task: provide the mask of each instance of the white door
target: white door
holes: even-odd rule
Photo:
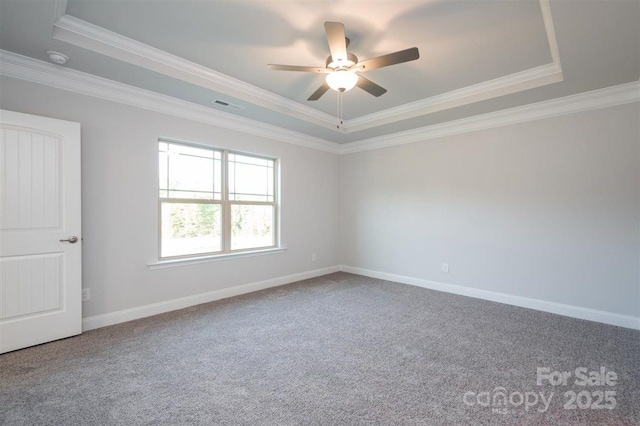
[[[81,334],[81,253],[80,124],[71,122],[0,110],[0,353],[6,352],[70,336]]]

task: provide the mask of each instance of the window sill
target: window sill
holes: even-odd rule
[[[199,257],[179,259],[163,260],[147,264],[150,270],[172,267],[184,266],[188,265],[221,261],[241,258],[258,256],[282,253],[286,251],[287,247],[278,247],[276,248],[272,248],[261,250],[256,250],[233,253],[229,253]]]

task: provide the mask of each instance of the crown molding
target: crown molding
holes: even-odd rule
[[[0,50],[0,75],[15,78],[128,105],[177,117],[183,118],[274,140],[332,153],[339,153],[340,147],[337,143],[235,115],[125,84],[71,69],[62,67],[4,50]]]
[[[54,23],[53,38],[115,58],[138,66],[237,98],[326,128],[336,129],[335,117],[268,91],[169,53],[98,26],[69,15],[64,15]]]
[[[349,120],[345,120],[338,130],[335,125],[335,117],[303,104],[299,103],[140,42],[69,15],[63,15],[54,23],[53,38],[63,41],[184,81],[201,86],[274,111],[288,115],[325,128],[344,133],[351,133],[387,124],[526,90],[562,81],[563,77],[549,0],[539,0],[549,46],[552,62],[527,70],[395,107]],[[66,0],[55,0],[61,3]]]
[[[66,14],[66,12],[68,0],[53,0],[54,10],[54,22],[55,22],[60,19],[60,18]]]
[[[497,127],[630,103],[640,102],[640,82],[638,81],[513,108],[368,139],[363,139],[341,145],[337,143],[192,103],[71,69],[55,65],[11,52],[0,50],[0,75],[10,77],[149,110],[287,143],[336,154],[346,154],[395,146]]]
[[[340,153],[347,154],[401,145],[470,132],[559,116],[631,103],[640,102],[640,81],[633,82],[531,104],[433,125],[402,132],[352,142],[341,146]]]
[[[562,71],[557,65],[552,63],[499,78],[410,103],[346,121],[345,126],[347,133],[359,131],[387,124],[469,104],[538,87],[557,82],[563,81]]]
[[[541,10],[550,51],[552,59],[552,63],[556,65],[561,70],[561,65],[555,30],[552,17],[550,4],[550,0],[540,0]]]

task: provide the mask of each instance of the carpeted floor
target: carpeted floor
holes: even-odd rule
[[[308,425],[561,424],[640,424],[640,332],[338,272],[315,279],[92,331],[75,337],[0,356],[0,423],[7,425],[136,425],[141,424]],[[616,383],[602,386],[577,386],[575,372],[580,366],[590,371],[611,370],[617,374]],[[566,385],[551,386],[546,379],[541,387],[536,382],[537,368],[571,372]],[[564,409],[565,402],[571,404],[571,391],[577,395],[576,409]],[[597,407],[613,404],[612,397],[617,401],[614,409]],[[549,403],[546,410],[540,392]]]

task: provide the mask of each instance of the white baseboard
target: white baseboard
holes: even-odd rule
[[[213,291],[166,301],[123,310],[105,314],[84,318],[82,329],[86,331],[172,311],[196,305],[283,285],[340,271],[339,265],[334,267],[323,268],[257,282],[222,289]]]
[[[512,305],[551,313],[633,329],[640,330],[640,318],[621,314],[547,301],[467,287],[393,274],[349,266],[341,265],[340,271],[421,287],[434,290]]]
[[[434,290],[486,300],[597,322],[633,329],[640,330],[640,318],[587,308],[530,298],[461,286],[365,269],[344,265],[339,265],[300,273],[208,292],[96,316],[88,317],[83,319],[83,332],[107,326],[155,315],[196,305],[283,285],[340,271],[421,287]]]

